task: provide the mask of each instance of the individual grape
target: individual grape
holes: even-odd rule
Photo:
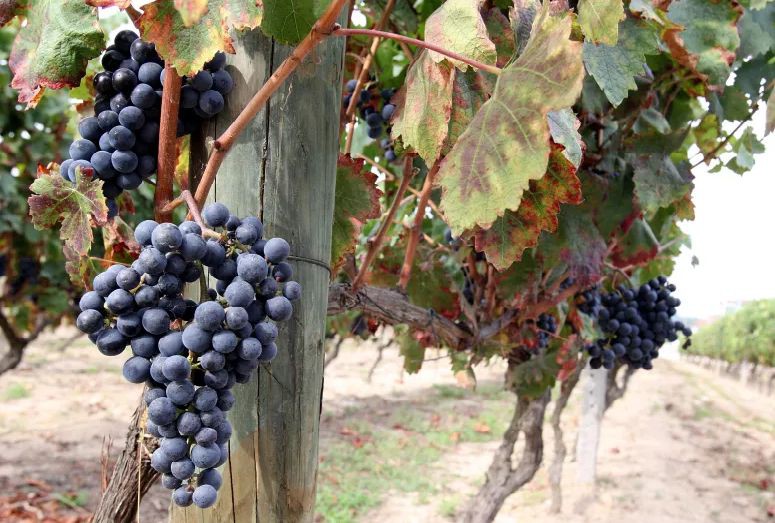
[[[114,178],[117,174],[112,165],[112,154],[106,151],[97,151],[91,156],[90,161],[91,164],[100,179],[107,180]]]
[[[247,245],[251,245],[257,241],[258,237],[258,232],[253,225],[243,223],[236,228],[235,232],[235,236],[238,242]]]
[[[210,444],[215,443],[218,437],[218,433],[215,429],[208,427],[203,427],[200,431],[196,433],[195,438],[196,443],[202,445],[206,445]]]
[[[232,77],[227,71],[223,70],[219,70],[212,73],[213,83],[213,89],[217,91],[222,95],[226,95],[231,92],[234,86],[234,82]]]
[[[140,314],[135,313],[127,313],[129,314],[124,314],[118,317],[116,324],[117,330],[123,335],[131,339],[143,333]]]
[[[170,437],[168,438],[177,437],[181,436],[178,431],[175,423],[171,423],[167,425],[158,426],[158,431],[161,437]]]
[[[240,329],[249,323],[249,316],[247,310],[241,307],[228,307],[225,311],[225,319],[227,326],[231,329],[236,330]]]
[[[181,355],[173,355],[165,359],[162,369],[162,372],[166,378],[172,381],[179,381],[187,379],[190,373],[191,369],[190,363],[187,358]]]
[[[168,223],[163,223],[154,228],[151,238],[152,244],[159,252],[164,253],[170,252],[176,250],[182,245],[183,237],[178,228],[174,224]]]
[[[169,490],[174,490],[182,485],[182,481],[170,474],[165,473],[161,475],[161,482],[163,487]]]
[[[199,95],[198,108],[207,116],[213,116],[222,111],[225,105],[225,102],[222,94],[214,90],[207,90]]]
[[[154,107],[157,103],[159,99],[159,96],[153,88],[147,84],[140,84],[132,89],[130,96],[131,103],[141,109],[148,110]]]
[[[236,403],[236,399],[233,393],[229,390],[224,389],[224,390],[219,391],[219,397],[218,402],[216,406],[220,409],[225,412],[231,410]]]
[[[137,34],[133,31],[129,30],[121,30],[115,37],[114,42],[116,49],[122,53],[127,54],[130,52],[130,47],[133,42],[139,38]]]
[[[226,362],[224,356],[219,352],[214,351],[209,351],[200,357],[199,361],[202,368],[208,371],[218,371],[224,368]]]
[[[201,472],[199,478],[199,484],[212,486],[215,490],[219,490],[222,485],[222,477],[220,473],[217,469],[212,468],[206,469]]]
[[[212,348],[219,353],[226,354],[232,352],[237,347],[238,341],[237,337],[232,331],[222,330],[213,335],[212,340]],[[227,310],[227,322],[228,320],[228,308]]]
[[[60,165],[59,171],[62,178],[68,181],[71,181],[69,174],[69,169],[74,161],[71,159],[65,159]]]
[[[175,406],[171,400],[165,397],[161,397],[152,401],[148,406],[148,415],[149,419],[158,425],[166,425],[175,421],[176,414],[176,410]]]
[[[179,225],[179,229],[183,235],[189,234],[200,235],[201,237],[202,232],[201,228],[196,222],[192,221],[184,221]]]
[[[385,122],[390,121],[394,113],[395,109],[395,105],[391,104],[385,104],[382,109],[381,116],[382,118]]]
[[[173,502],[180,507],[187,507],[193,505],[193,492],[189,490],[189,486],[182,486],[176,489],[175,489],[172,495]]]
[[[190,323],[184,330],[182,336],[182,342],[187,349],[196,354],[202,354],[210,348],[212,337],[211,333],[203,329],[196,323]]]
[[[114,73],[113,71],[112,80],[114,89],[119,92],[129,92],[137,85],[138,81],[135,72],[130,69],[124,67],[120,67]]]
[[[115,356],[121,354],[129,343],[129,340],[125,337],[115,328],[103,328],[99,333],[96,343],[98,350],[103,354],[107,356]]]
[[[142,182],[142,178],[134,172],[127,174],[120,174],[116,179],[116,183],[121,189],[128,190],[132,190],[137,188]]]
[[[111,95],[115,92],[112,83],[112,72],[106,71],[102,72],[98,73],[93,77],[93,85],[96,91],[101,94],[107,95]]]
[[[283,238],[273,238],[268,240],[264,247],[264,253],[266,260],[272,263],[279,263],[284,261],[290,253],[290,246]]]
[[[145,123],[145,117],[143,111],[137,107],[133,106],[128,106],[121,110],[119,114],[119,121],[120,125],[132,131],[139,130]]]
[[[194,491],[192,496],[193,502],[196,506],[203,509],[208,508],[214,505],[217,499],[217,490],[212,485],[206,484],[200,484]]]
[[[97,117],[97,121],[100,128],[104,133],[119,125],[119,114],[111,110],[101,111]]]
[[[157,341],[155,337],[147,334],[145,335],[140,335],[132,338],[130,342],[131,349],[134,355],[149,359],[154,357],[159,353]]]
[[[218,395],[215,390],[207,386],[204,386],[197,389],[194,398],[194,406],[202,413],[209,411],[215,408],[218,400]]]
[[[205,255],[202,259],[203,264],[209,267],[214,267],[222,264],[226,259],[226,252],[223,246],[215,240],[208,240],[206,243],[207,251]]]
[[[301,286],[298,282],[294,281],[288,281],[284,286],[283,290],[283,294],[288,300],[294,301],[300,299],[302,292]]]
[[[160,308],[151,308],[144,312],[142,323],[144,328],[148,333],[159,336],[166,334],[169,330],[170,319],[167,311]]]
[[[75,161],[80,160],[84,160],[88,161],[97,150],[96,146],[90,141],[86,139],[80,139],[74,141],[70,146],[69,151],[70,157]]]
[[[112,312],[115,314],[122,314],[133,309],[135,304],[133,295],[123,289],[116,289],[109,294],[105,302],[105,306]]]
[[[159,384],[167,385],[169,381],[164,375],[162,371],[164,362],[167,357],[162,355],[155,357],[152,361],[150,371],[151,376],[152,380]]]
[[[78,124],[78,132],[83,138],[91,142],[98,142],[100,135],[101,137],[102,131],[96,117],[88,117],[81,120]]]
[[[170,469],[172,462],[164,452],[159,448],[158,448],[152,453],[150,463],[152,468],[160,473],[171,473],[171,469]]]
[[[85,333],[90,334],[97,332],[103,327],[104,319],[103,315],[95,309],[86,309],[79,314],[76,321],[76,325],[78,329]]]
[[[76,183],[77,175],[79,171],[83,174],[90,175],[93,173],[93,167],[89,161],[80,159],[79,160],[75,160],[69,165],[68,170],[68,177],[72,183]]]
[[[113,147],[118,151],[124,151],[131,152],[130,150],[135,144],[135,134],[129,129],[120,124],[111,129],[108,133],[110,144]],[[119,172],[125,172],[124,170]]]
[[[171,274],[165,274],[159,276],[159,280],[156,286],[162,295],[171,298],[181,293],[183,288],[183,283],[178,277]]]
[[[257,291],[260,296],[266,299],[272,298],[276,295],[278,290],[278,286],[277,281],[273,278],[268,277],[261,281],[258,285]]]
[[[93,291],[88,291],[80,298],[79,305],[80,310],[83,311],[92,309],[97,311],[101,311],[104,304],[104,299],[97,292]]]
[[[154,61],[158,59],[158,55],[156,52],[154,43],[143,41],[142,39],[138,39],[133,41],[130,47],[130,54],[133,59],[142,64],[150,61]]]
[[[202,428],[202,423],[199,416],[193,412],[183,412],[177,420],[177,430],[182,435],[191,436],[197,433]]]
[[[123,93],[116,93],[110,100],[109,109],[114,112],[119,113],[123,109],[131,104],[129,97]]]
[[[293,270],[291,265],[286,262],[281,262],[272,267],[272,275],[275,280],[281,283],[288,281],[293,277]]]
[[[260,341],[262,345],[266,345],[274,342],[278,334],[278,330],[275,324],[267,322],[262,322],[256,325],[254,334],[256,338]]]
[[[173,331],[160,338],[158,342],[158,348],[160,353],[165,356],[185,355],[185,348],[182,339],[182,333],[178,331]]]
[[[190,84],[195,90],[202,92],[207,91],[212,88],[213,82],[213,78],[211,73],[205,70],[203,70],[195,74],[190,80]]]
[[[119,68],[120,64],[124,59],[124,55],[120,52],[116,50],[108,50],[103,56],[101,60],[102,66],[108,71],[114,71]]]
[[[217,302],[209,301],[201,304],[197,307],[195,314],[195,322],[203,329],[209,331],[217,331],[225,319],[225,311]]]
[[[190,478],[195,472],[196,468],[194,464],[191,460],[187,458],[182,459],[171,464],[171,472],[173,476],[181,480],[185,480]]]
[[[154,62],[146,62],[140,66],[137,75],[140,82],[150,85],[152,88],[156,89],[161,87],[161,82],[160,78],[163,70],[162,66]]]
[[[151,364],[149,360],[145,358],[137,356],[133,356],[126,361],[122,370],[123,375],[126,380],[132,383],[144,383],[150,376],[150,366]]]
[[[262,344],[257,338],[245,338],[239,342],[237,349],[237,353],[239,357],[245,360],[255,360],[260,357],[262,350]]]
[[[154,307],[158,305],[159,297],[160,296],[158,290],[153,287],[144,286],[137,291],[135,295],[135,301],[138,307]]]
[[[252,286],[247,281],[233,281],[226,289],[224,295],[225,298],[230,307],[247,307],[255,298],[255,292]]]
[[[230,213],[227,207],[220,203],[216,202],[206,206],[202,212],[202,216],[206,224],[213,228],[217,227],[221,227],[225,225],[229,218]]]
[[[275,321],[285,321],[291,317],[293,310],[291,302],[283,296],[278,296],[267,300],[266,305],[267,316]]]
[[[200,234],[188,233],[183,236],[180,247],[180,251],[184,259],[188,261],[201,260],[207,253],[207,246],[205,241]]]
[[[233,280],[237,274],[237,264],[232,258],[227,258],[220,265],[212,266],[210,272],[211,276],[221,280],[228,281]]]
[[[228,382],[228,373],[222,369],[218,371],[209,371],[205,372],[204,381],[206,385],[214,389],[220,389],[226,386]]]
[[[260,355],[259,359],[260,361],[267,362],[272,360],[276,357],[278,350],[277,345],[273,342],[270,343],[263,346],[261,357]]]

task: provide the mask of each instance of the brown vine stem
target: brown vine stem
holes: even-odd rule
[[[354,133],[356,116],[355,109],[362,90],[365,83],[368,78],[371,65],[381,40],[380,36],[375,36],[372,41],[368,54],[363,61],[361,69],[357,79],[355,88],[351,94],[350,101],[346,111],[345,119],[349,121],[349,128],[347,134],[345,146],[345,153],[349,154],[351,150]],[[383,29],[389,18],[395,4],[395,0],[389,0],[384,9],[381,16],[374,29],[379,30]]]
[[[348,0],[333,0],[323,14],[313,26],[311,30],[291,54],[277,69],[253,97],[232,123],[213,143],[213,149],[195,194],[195,200],[200,207],[203,205],[220,167],[225,157],[237,138],[247,127],[264,106],[269,99],[315,47],[325,39],[331,32],[332,28],[338,27],[336,20]]]
[[[431,50],[448,57],[468,64],[477,69],[482,70],[497,75],[501,74],[501,69],[493,65],[486,64],[469,58],[431,43],[420,40],[395,33],[388,32],[371,29],[344,28],[338,27],[333,30],[331,34],[337,36],[346,36],[361,35],[386,38],[395,40]]]
[[[433,166],[426,176],[419,199],[413,225],[411,229],[404,260],[401,270],[398,286],[402,291],[406,291],[407,286],[411,276],[414,258],[422,229],[422,225],[425,214],[425,210],[431,193],[436,175],[440,167],[440,163],[438,160]]]
[[[413,161],[412,155],[406,155],[404,162],[403,177],[387,214],[381,224],[377,233],[369,242],[369,246],[366,254],[357,274],[352,283],[352,287],[355,291],[360,287],[373,261],[379,252],[387,232],[392,224],[404,194],[414,174]]]
[[[177,126],[179,109],[181,85],[181,78],[168,61],[165,67],[165,86],[162,96],[162,104],[160,122],[157,178],[154,196],[154,209],[155,219],[159,222],[166,222],[170,221],[172,211],[165,212],[168,203],[172,199],[174,174],[176,166],[177,154]]]
[[[204,237],[220,238],[222,236],[218,232],[208,228],[202,219],[200,209],[194,197],[189,190],[183,190],[180,196],[168,203],[163,209],[164,212],[169,212],[182,203],[186,203],[189,213],[188,213],[201,228]]]

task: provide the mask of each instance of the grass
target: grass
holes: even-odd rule
[[[71,508],[82,508],[86,507],[88,500],[88,495],[84,492],[80,492],[76,493],[55,493],[51,496],[61,504]]]
[[[476,392],[450,386],[435,386],[433,392],[415,401],[399,402],[384,416],[376,416],[368,405],[347,411],[347,425],[336,438],[323,443],[321,450],[320,477],[316,508],[319,519],[327,522],[352,523],[393,496],[412,496],[419,504],[431,503],[432,496],[441,494],[440,487],[451,474],[442,468],[445,454],[451,452],[457,444],[465,442],[486,442],[499,439],[507,425],[503,413],[514,407],[510,394],[493,385],[483,384]],[[461,500],[457,498],[445,498],[439,508],[441,514],[451,518]]]
[[[15,383],[10,385],[6,387],[2,394],[2,399],[6,401],[22,399],[30,396],[30,390],[24,385],[19,383]]]
[[[446,518],[454,519],[458,509],[461,504],[462,500],[457,497],[447,497],[442,499],[439,506],[439,510],[440,514]]]

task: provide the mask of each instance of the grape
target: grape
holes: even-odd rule
[[[190,85],[195,89],[200,92],[207,91],[212,87],[213,83],[213,78],[211,73],[207,71],[200,71],[193,76],[190,80]]]
[[[152,468],[160,473],[170,473],[171,471],[170,467],[172,462],[164,452],[158,447],[152,454],[150,463]]]
[[[217,333],[212,337],[212,349],[220,353],[225,354],[232,352],[236,347],[238,343],[238,338],[233,332],[224,330]]]
[[[201,445],[206,445],[210,444],[215,443],[218,437],[218,432],[214,429],[209,427],[205,427],[195,434],[195,442]]]
[[[81,120],[78,125],[78,132],[83,138],[91,142],[98,142],[100,135],[101,137],[102,132],[96,117],[88,117]]]
[[[179,225],[179,229],[183,235],[192,234],[201,236],[202,232],[201,228],[196,222],[192,221],[184,221]]]
[[[219,92],[220,94],[225,95],[231,92],[234,86],[234,82],[231,76],[227,71],[223,70],[219,70],[212,74],[213,82],[213,89]]]
[[[137,291],[135,295],[135,301],[138,307],[154,307],[158,305],[159,297],[159,291],[153,287],[144,286]]]
[[[242,224],[236,228],[235,235],[237,241],[246,245],[252,245],[258,238],[258,231],[250,224]]]
[[[219,396],[218,402],[216,406],[220,409],[225,412],[231,410],[236,403],[236,399],[233,393],[229,390],[223,390],[219,391],[218,398]]]
[[[116,176],[116,172],[112,165],[111,157],[112,157],[111,153],[104,151],[97,151],[90,157],[90,162],[97,173],[100,179],[107,180]]]
[[[118,50],[122,53],[127,54],[129,53],[131,44],[138,39],[138,35],[134,31],[128,30],[121,30],[115,37],[114,42],[117,50]]]
[[[130,313],[119,316],[116,323],[117,330],[123,335],[130,339],[143,334],[140,315],[136,313]],[[133,304],[134,306],[134,301],[132,298]]]
[[[218,371],[224,368],[226,362],[224,357],[221,353],[214,351],[208,351],[202,356],[199,361],[202,368],[208,371]]]
[[[271,361],[276,356],[278,349],[275,343],[271,341],[271,343],[264,345],[261,356],[260,356],[259,360],[264,361]]]
[[[179,230],[175,225],[168,223],[164,223],[155,228],[152,233],[152,245],[161,252],[164,253],[170,252],[177,249],[182,245],[183,237]]]
[[[207,485],[212,486],[216,490],[220,489],[222,485],[222,477],[220,473],[217,469],[212,468],[204,470],[200,473],[199,482],[200,485]]]
[[[79,302],[79,307],[81,311],[93,309],[94,310],[101,311],[104,304],[104,300],[97,292],[93,291],[87,291],[81,298]]]
[[[131,43],[130,50],[130,54],[133,59],[142,64],[146,62],[157,60],[158,56],[153,43],[146,42],[138,38]]]
[[[258,359],[262,351],[262,344],[257,338],[246,338],[242,340],[237,348],[237,353],[239,357],[245,360],[254,360]]]
[[[108,71],[115,71],[123,60],[125,56],[120,52],[116,50],[109,50],[102,56],[101,62],[102,66]]]
[[[145,358],[151,358],[155,356],[159,353],[158,346],[156,338],[150,335],[140,335],[131,339],[130,344],[133,354]]]
[[[255,292],[252,286],[247,281],[235,281],[226,288],[224,296],[226,299],[230,307],[247,307],[255,298]]]
[[[105,302],[106,307],[115,314],[121,314],[133,309],[135,305],[133,295],[123,289],[116,289],[109,294]]]
[[[73,161],[72,159],[68,159],[63,161],[60,165],[60,173],[61,177],[68,181],[72,181],[71,180],[69,176],[69,169]]]
[[[135,131],[141,128],[145,123],[145,116],[140,108],[133,106],[128,106],[121,110],[119,114],[119,121],[120,125],[132,131]]]
[[[203,264],[209,267],[213,267],[222,264],[226,258],[226,251],[217,241],[209,240],[206,243],[207,251],[205,255],[202,259]]]
[[[94,153],[97,152],[97,148],[91,141],[84,139],[80,139],[75,141],[70,145],[69,152],[71,159],[76,160],[89,160]]]
[[[94,333],[100,330],[103,326],[104,319],[101,313],[93,309],[86,309],[77,316],[76,325],[78,329],[85,333],[90,334]]]
[[[278,285],[276,281],[272,278],[266,278],[260,282],[257,290],[259,295],[267,299],[274,297],[276,294],[278,289]]]
[[[166,334],[169,330],[170,319],[168,313],[164,310],[160,308],[151,308],[144,313],[142,322],[143,324],[143,328],[149,333],[155,335],[161,335]]]
[[[285,260],[288,256],[290,252],[290,246],[283,238],[271,238],[264,246],[264,253],[266,260],[272,263],[279,263]]]
[[[165,489],[174,490],[182,485],[182,481],[170,474],[164,473],[161,477],[161,482]]]
[[[112,128],[108,133],[110,144],[113,147],[118,151],[129,151],[135,144],[135,134],[129,129],[121,124]]]
[[[224,67],[226,63],[226,56],[224,52],[218,51],[211,60],[204,64],[205,69],[212,71],[216,71]]]
[[[147,84],[154,88],[161,88],[161,83],[160,78],[163,70],[162,66],[154,62],[147,62],[140,66],[137,74],[138,80],[144,84]]]
[[[294,281],[288,281],[284,286],[283,290],[283,294],[288,300],[294,301],[300,299],[302,291],[301,286],[298,282]]]
[[[184,356],[178,355],[174,355],[167,358],[164,362],[162,369],[164,376],[171,381],[176,381],[185,380],[189,376],[191,369],[190,363]]]
[[[218,303],[211,301],[200,304],[197,308],[195,314],[195,322],[203,329],[209,331],[215,331],[219,329],[225,318],[225,313],[222,307]]]
[[[395,105],[391,104],[385,104],[383,107],[381,114],[382,119],[387,122],[391,119],[393,114],[395,110]]]
[[[104,71],[96,74],[93,78],[93,85],[95,89],[98,93],[103,94],[110,95],[114,93],[112,82],[112,73],[108,71]]]
[[[197,234],[193,233],[187,233],[182,239],[180,250],[183,257],[186,261],[200,260],[207,254],[207,246],[205,240],[201,237],[201,233]]]
[[[222,94],[214,90],[209,90],[202,93],[199,97],[198,107],[206,116],[214,116],[223,110],[225,103]]]
[[[112,76],[113,86],[116,91],[121,92],[129,92],[137,85],[138,81],[135,72],[130,69],[123,67],[121,67],[115,71]]]
[[[231,258],[227,258],[222,264],[211,267],[211,275],[216,278],[222,280],[232,280],[237,274],[237,266],[235,261]]]
[[[97,121],[99,126],[102,131],[106,132],[119,125],[119,114],[111,110],[106,111],[102,111],[97,117]]]
[[[225,311],[225,320],[227,325],[230,329],[237,330],[241,329],[249,323],[249,316],[247,310],[241,307],[228,307]],[[214,342],[214,349],[215,347],[215,339]],[[222,352],[229,352],[227,351],[219,351]],[[228,330],[223,332],[229,332]]]
[[[184,458],[179,461],[176,461],[171,464],[171,472],[173,476],[181,480],[185,480],[191,477],[194,473],[196,469],[195,465],[189,458]]]
[[[192,496],[193,502],[196,506],[203,509],[208,508],[215,504],[217,497],[217,490],[212,485],[206,484],[200,484],[194,491]]]
[[[256,325],[255,330],[255,337],[264,345],[274,342],[277,337],[278,333],[277,327],[274,323],[263,322]]]
[[[208,386],[197,388],[194,399],[194,406],[202,413],[209,411],[215,408],[218,400],[218,395],[216,391]]]
[[[185,412],[177,419],[177,429],[180,434],[190,436],[195,434],[202,428],[202,423],[199,416],[192,412]]]
[[[224,387],[228,382],[228,373],[222,369],[218,371],[207,371],[204,377],[204,381],[206,385],[214,389],[220,389]]]
[[[161,397],[152,401],[148,406],[148,415],[149,419],[158,425],[166,425],[173,422],[175,419],[176,411],[175,406],[171,400],[165,397]]]
[[[172,495],[173,502],[178,506],[183,507],[187,507],[193,504],[193,493],[189,490],[187,486],[182,486],[176,489],[175,489]]]
[[[281,283],[290,280],[293,276],[293,270],[290,264],[286,262],[280,262],[273,267],[272,271],[272,275],[276,281]]]
[[[130,98],[131,103],[140,108],[147,110],[153,108],[159,99],[159,96],[153,88],[147,84],[139,84],[131,91]]]
[[[210,344],[212,339],[212,335],[203,329],[196,323],[190,323],[184,330],[182,336],[182,342],[187,349],[197,354],[203,353],[210,348]]]
[[[122,372],[125,379],[132,383],[144,383],[150,376],[150,366],[151,364],[149,360],[145,358],[137,356],[133,356],[125,362]]]
[[[158,348],[160,353],[165,356],[184,355],[185,353],[185,348],[182,339],[182,333],[178,331],[173,331],[159,339],[158,344]]]
[[[291,317],[293,310],[291,302],[283,296],[277,296],[266,301],[266,309],[268,317],[275,321],[285,321]]]
[[[116,179],[116,183],[121,189],[130,190],[137,188],[142,182],[140,176],[133,172],[133,173],[119,175]]]
[[[225,225],[229,217],[229,209],[224,205],[218,202],[207,205],[202,212],[202,216],[205,222],[211,227],[220,227]]]

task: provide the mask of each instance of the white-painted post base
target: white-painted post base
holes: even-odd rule
[[[582,494],[575,507],[576,513],[583,513],[595,496],[596,466],[601,424],[605,403],[607,380],[607,370],[601,368],[594,370],[587,366],[582,373],[582,411],[576,450],[577,468],[577,480],[581,487]]]

